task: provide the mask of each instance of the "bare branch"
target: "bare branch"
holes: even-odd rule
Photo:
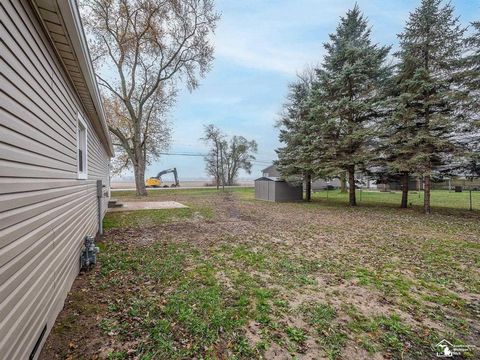
[[[213,48],[209,41],[210,34],[214,31],[219,15],[214,11],[213,0],[83,0],[82,13],[97,76],[107,110],[109,129],[117,140],[115,145],[122,148],[129,160],[120,162],[124,167],[127,163],[133,166],[137,182],[137,191],[142,191],[145,165],[160,155],[159,149],[164,149],[169,144],[170,132],[166,116],[174,102],[178,87],[184,81],[189,89],[194,89],[198,83],[197,78],[203,76],[209,68],[213,58]],[[112,69],[116,70],[112,78]]]

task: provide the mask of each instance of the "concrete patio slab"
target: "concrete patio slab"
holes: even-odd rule
[[[136,201],[132,202],[124,202],[122,207],[113,208],[109,208],[108,211],[111,212],[133,211],[138,210],[143,210],[164,209],[186,208],[188,207],[178,202],[172,201],[162,201],[158,202],[146,201],[148,202],[140,201]]]

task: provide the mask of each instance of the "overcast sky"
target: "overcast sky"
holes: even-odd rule
[[[173,130],[171,153],[205,153],[208,148],[199,140],[204,124],[213,123],[230,135],[242,135],[249,139],[255,139],[259,145],[256,164],[251,175],[241,174],[241,177],[257,178],[266,163],[276,158],[274,149],[278,147],[278,132],[275,125],[283,101],[286,94],[287,86],[305,66],[320,63],[324,54],[323,43],[328,40],[328,34],[334,32],[339,19],[346,11],[354,6],[355,1],[328,0],[217,0],[217,10],[223,14],[215,33],[215,59],[211,71],[194,92],[182,92],[171,115]],[[383,44],[397,46],[396,34],[401,32],[409,13],[419,4],[420,0],[356,0],[360,7],[369,20],[374,41]],[[207,178],[202,157],[164,156],[147,169],[147,178],[168,167],[177,167],[181,180]],[[461,21],[465,25],[474,20],[480,20],[480,0],[452,0]]]

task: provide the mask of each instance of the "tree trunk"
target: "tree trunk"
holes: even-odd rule
[[[220,162],[221,170],[222,188],[223,192],[225,189],[225,177],[224,170],[223,153],[223,147],[224,146],[220,145],[220,158],[221,164]]]
[[[408,172],[404,172],[402,175],[402,193],[401,208],[407,208],[408,206],[408,200],[409,174]]]
[[[349,189],[349,205],[352,206],[356,206],[356,195],[355,176],[355,168],[353,164],[351,167],[350,165],[348,169]]]
[[[424,211],[426,214],[430,214],[431,213],[430,200],[431,180],[430,175],[426,175],[424,178]]]
[[[305,176],[305,180],[306,196],[306,201],[309,202],[311,201],[311,176],[310,174],[306,174]]]
[[[142,160],[134,164],[134,172],[136,188],[136,195],[139,196],[147,196],[147,193],[145,185],[145,164]]]
[[[345,174],[342,174],[340,177],[340,187],[341,193],[346,193],[347,191],[346,181],[346,177]]]
[[[215,142],[216,150],[216,187],[218,191],[220,184],[219,178],[220,180],[219,170],[219,151],[218,142]]]

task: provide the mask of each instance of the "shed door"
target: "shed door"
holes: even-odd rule
[[[276,186],[277,182],[275,181],[270,181],[268,184],[268,200],[271,201],[276,201]]]

